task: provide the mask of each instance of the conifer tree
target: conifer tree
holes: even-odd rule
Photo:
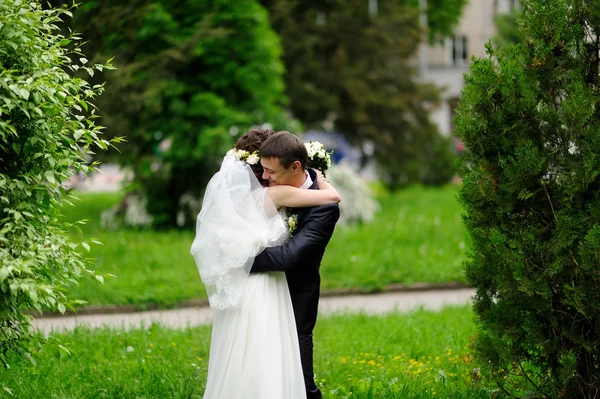
[[[457,133],[466,146],[460,168],[463,181],[460,197],[466,213],[465,220],[473,239],[473,248],[466,272],[468,277],[477,287],[474,306],[480,328],[474,344],[478,357],[502,389],[513,394],[528,391],[538,397],[591,398],[600,395],[600,79],[600,3],[596,0],[523,0],[519,23],[521,40],[519,44],[496,51],[488,46],[488,58],[473,60],[456,118]]]

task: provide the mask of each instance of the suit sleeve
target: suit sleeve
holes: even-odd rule
[[[256,257],[252,266],[251,273],[265,272],[273,271],[286,272],[292,269],[304,259],[308,257],[316,250],[323,247],[323,242],[327,243],[332,236],[336,223],[339,218],[339,209],[338,205],[325,205],[306,210],[311,213],[306,215],[307,219],[302,228],[286,243],[280,246],[267,248]]]

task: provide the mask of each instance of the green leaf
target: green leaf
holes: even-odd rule
[[[32,356],[31,353],[27,352],[25,354],[24,352],[24,357],[28,359],[32,364],[35,368],[37,365],[37,364],[35,360]]]
[[[49,170],[44,173],[45,178],[46,178],[50,183],[55,184],[56,182],[53,171]]]
[[[3,282],[8,276],[10,272],[8,267],[3,267],[1,268],[0,269],[0,282]]]
[[[62,314],[64,314],[66,310],[66,308],[64,304],[63,303],[59,303],[57,309],[58,307],[59,312]]]
[[[21,88],[19,94],[26,100],[28,100],[30,95],[30,93],[27,89]]]
[[[90,247],[89,244],[85,243],[87,242],[82,242],[81,244],[88,252],[90,251]]]
[[[13,226],[13,224],[11,223],[7,223],[0,231],[0,235],[3,235],[12,230]]]
[[[66,353],[66,354],[71,355],[71,353],[67,348],[62,345],[59,344],[58,346],[59,350],[61,350]]]

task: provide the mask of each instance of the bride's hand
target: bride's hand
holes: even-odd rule
[[[318,181],[327,182],[327,180],[320,170],[316,169],[314,169],[317,175],[317,179]]]

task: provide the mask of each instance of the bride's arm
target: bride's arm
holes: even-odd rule
[[[330,204],[336,204],[341,201],[341,197],[335,188],[324,180],[319,173],[318,180],[319,190],[301,189],[292,186],[282,185],[267,188],[267,194],[278,209],[284,206],[291,207],[306,207]]]

